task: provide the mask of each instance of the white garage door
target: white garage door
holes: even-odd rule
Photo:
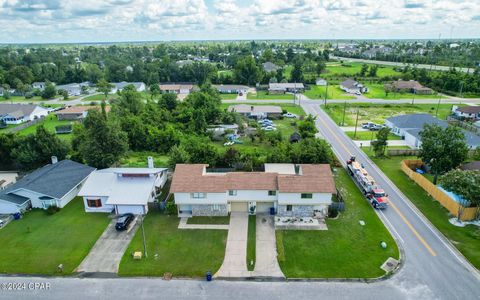
[[[246,212],[248,211],[248,207],[246,202],[231,202],[231,212]]]
[[[271,207],[274,207],[274,203],[272,202],[257,202],[256,212],[259,213],[269,213]]]

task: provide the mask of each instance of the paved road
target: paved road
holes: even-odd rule
[[[418,211],[411,203],[379,169],[344,133],[328,116],[318,105],[305,102],[302,106],[306,112],[317,116],[316,124],[322,136],[331,144],[339,159],[344,163],[352,154],[356,156],[358,161],[364,164],[367,171],[390,196],[391,202],[390,206],[387,210],[377,213],[405,251],[406,262],[404,268],[391,281],[409,291],[421,290],[432,298],[445,299],[470,299],[480,297],[480,275],[446,240]]]
[[[408,65],[409,66],[414,66],[421,69],[437,70],[442,71],[446,71],[450,70],[450,66],[444,66],[421,64],[417,64],[397,62],[383,61],[364,59],[351,58],[345,57],[331,56],[332,59],[347,60],[347,61],[358,62],[359,62],[382,65],[395,66],[403,67]],[[474,71],[474,69],[472,68],[455,68],[458,70],[462,72],[469,73]]]

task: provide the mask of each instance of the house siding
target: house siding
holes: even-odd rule
[[[292,205],[292,209],[291,211],[287,211],[287,205],[278,205],[277,211],[277,215],[281,217],[312,217],[314,212],[314,206],[312,205]]]
[[[107,197],[87,196],[83,197],[83,198],[85,210],[87,212],[91,212],[110,213],[114,208],[114,206],[112,205],[106,204],[107,198]],[[93,207],[89,207],[87,204],[87,200],[90,199],[100,199],[102,204],[102,206],[97,208]]]

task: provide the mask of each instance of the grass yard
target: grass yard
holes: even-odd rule
[[[339,64],[327,64],[326,71],[321,77],[330,78],[328,77],[343,76],[352,76],[360,73],[363,63],[349,62],[343,64],[337,63]],[[380,66],[379,64],[376,77],[398,76],[402,74],[394,70],[393,67],[387,66]],[[370,64],[366,64],[370,67],[369,68],[373,65]]]
[[[86,101],[100,101],[105,99],[105,98],[104,94],[93,94],[95,95],[91,95],[84,98],[83,99],[84,103]],[[115,99],[119,96],[118,95],[114,93],[115,94],[108,94],[107,101],[114,99]]]
[[[400,167],[401,161],[405,159],[416,159],[416,157],[402,157],[378,158],[373,157],[371,153],[367,153],[377,165],[427,218],[436,228],[442,232],[463,255],[478,269],[480,269],[480,228],[474,225],[470,225],[463,227],[456,227],[449,223],[449,218],[448,211],[444,208],[436,201],[431,197],[419,186],[411,180],[403,172]]]
[[[187,224],[199,224],[206,225],[204,224],[223,225],[228,225],[230,222],[230,217],[228,216],[223,217],[215,216],[217,217],[203,216],[194,216],[187,219]]]
[[[238,94],[234,93],[235,94],[229,94],[221,93],[220,96],[222,100],[235,100],[237,98]]]
[[[396,93],[390,92],[387,96],[385,92],[384,84],[368,84],[367,82],[366,86],[368,87],[369,91],[363,95],[368,98],[377,99],[397,100],[398,99],[440,99],[438,98],[444,99],[445,97],[437,94],[425,95],[409,93]]]
[[[5,97],[0,97],[0,102],[5,101],[5,103],[10,102],[28,102],[26,103],[33,102],[37,102],[48,101],[48,99],[44,99],[40,96],[35,96],[31,98],[28,99],[23,96],[10,96],[10,98],[8,99],[3,98]],[[59,95],[58,97],[60,97]]]
[[[344,100],[348,100],[355,99],[355,97],[351,95],[346,94],[344,91],[342,91],[338,85],[329,85],[328,88],[327,97],[327,101],[330,99]],[[304,92],[305,96],[306,96],[311,99],[317,99],[322,100],[324,99],[327,88],[326,86],[316,86],[312,85],[310,89]]]
[[[152,156],[154,160],[154,167],[168,167],[168,159],[169,159],[167,155],[161,155],[157,153],[153,152],[139,152],[129,151],[126,156],[120,159],[119,164],[122,167],[148,167],[148,161],[147,163],[148,156]]]
[[[121,261],[119,269],[119,275],[124,276],[163,276],[164,273],[169,272],[175,277],[203,277],[208,270],[214,273],[218,270],[223,262],[228,231],[224,230],[203,230],[205,229],[194,230],[190,229],[186,230],[178,229],[179,218],[175,216],[169,216],[159,212],[158,210],[151,210],[145,219],[144,227],[148,252],[148,258],[143,258],[140,260],[134,260],[130,254],[135,251],[143,251],[142,231],[139,230],[128,247]]]
[[[342,192],[345,198],[345,204],[346,210],[339,215],[337,219],[327,219],[328,231],[305,231],[283,230],[276,231],[278,258],[281,269],[287,278],[374,278],[386,274],[380,267],[389,257],[399,258],[399,252],[395,242],[390,234],[378,217],[371,206],[364,198],[362,194],[343,168],[339,168],[336,172],[336,184]],[[386,250],[380,247],[380,241],[385,241],[388,246]],[[366,222],[365,227],[359,224],[360,219]]]
[[[347,131],[346,134],[348,136],[352,139],[357,140],[375,140],[378,131],[357,131],[355,139],[354,136],[355,131]],[[391,133],[388,136],[388,140],[401,140],[401,137],[395,135]]]
[[[41,125],[43,125],[47,131],[54,133],[55,133],[55,128],[56,126],[73,124],[75,123],[74,121],[64,120],[59,121],[56,116],[57,115],[51,114],[50,114],[46,117],[45,117],[43,121],[36,124],[28,127],[19,131],[18,134],[23,136],[33,134],[36,132],[36,128]],[[62,139],[70,142],[73,136],[72,132],[67,134],[58,134],[57,136]]]
[[[248,226],[247,247],[247,255],[246,259],[247,263],[247,268],[249,271],[253,271],[255,266],[256,256],[256,216],[254,215],[249,215],[248,218]]]
[[[106,228],[110,220],[104,214],[88,213],[84,212],[84,205],[81,198],[76,198],[59,212],[53,215],[48,215],[45,211],[37,209],[27,213],[21,220],[13,221],[0,231],[1,246],[0,251],[0,273],[15,274],[33,274],[60,275],[57,271],[57,265],[64,264],[64,275],[70,274],[81,262],[99,237]]]
[[[345,126],[355,126],[356,115],[358,107],[359,111],[358,125],[365,122],[374,122],[382,125],[388,117],[405,114],[422,113],[428,113],[435,116],[437,107],[437,104],[380,104],[358,103],[347,103],[345,111]],[[322,107],[331,118],[338,124],[342,123],[345,104],[328,104]],[[451,112],[452,104],[440,104],[438,112],[438,118],[444,120]]]
[[[279,100],[293,100],[294,98],[293,94],[271,94],[271,95],[266,91],[257,91],[256,95],[252,93],[247,93],[247,99],[250,100],[272,100],[270,99]]]

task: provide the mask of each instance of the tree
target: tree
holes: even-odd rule
[[[245,56],[245,57],[237,61],[234,71],[235,76],[239,84],[240,83],[250,85],[256,84],[256,83],[261,81],[262,77],[262,73],[260,69],[256,64],[255,60],[250,56]]]
[[[368,66],[367,64],[363,64],[359,73],[359,74],[361,77],[365,77],[368,70]]]
[[[385,154],[385,150],[387,146],[387,142],[390,131],[390,129],[385,127],[378,131],[376,136],[376,140],[371,142],[376,157],[383,157]]]
[[[119,124],[110,119],[107,120],[102,113],[95,110],[90,110],[83,123],[84,127],[76,127],[74,131],[74,138],[72,142],[74,149],[78,151],[80,157],[90,165],[97,168],[105,168],[109,167],[116,162],[128,150],[128,139],[126,133],[121,130]]]
[[[311,116],[313,115],[308,115],[303,121],[299,121],[298,124],[298,129],[300,134],[303,139],[308,138],[313,138],[318,131],[316,127],[315,122],[316,117]]]
[[[377,65],[374,65],[370,66],[370,67],[368,75],[370,77],[376,77],[377,75],[378,66]],[[363,69],[363,66],[362,67]]]
[[[446,173],[440,177],[440,184],[443,188],[456,194],[462,197],[461,206],[459,206],[458,219],[460,219],[463,212],[463,207],[480,207],[480,170],[471,170],[463,171],[459,169],[455,169]]]
[[[33,169],[45,165],[51,161],[51,156],[57,156],[57,158],[61,160],[65,158],[68,153],[69,149],[68,145],[64,141],[60,139],[53,133],[47,131],[43,125],[39,125],[36,129],[35,134],[28,135],[19,139],[17,145],[12,151],[12,156],[26,169]]]
[[[161,91],[159,85],[156,83],[155,83],[150,86],[150,91],[152,100],[156,98],[159,94],[160,96]]]
[[[173,111],[177,106],[178,102],[177,101],[177,95],[172,93],[167,93],[162,95],[160,100],[158,102],[159,106],[169,111]]]
[[[431,168],[431,171],[434,175],[434,179],[433,183],[436,184],[438,176],[459,166],[467,157],[469,148],[467,146],[465,137],[460,128],[452,126],[449,126],[445,129],[435,124],[432,125],[426,124],[420,134],[422,144],[421,144],[419,157]]]
[[[307,138],[309,139],[304,139],[298,143],[293,144],[289,147],[291,147],[290,156],[291,162],[302,164],[318,164],[325,163],[332,164],[333,160],[333,154],[329,144],[325,140],[321,139],[313,138]]]
[[[136,91],[135,87],[132,85],[128,85],[124,87],[120,94],[119,102],[115,104],[121,110],[125,110],[135,115],[139,114],[144,108],[144,103],[140,93]]]
[[[326,69],[326,65],[324,61],[318,61],[315,68],[315,73],[316,71],[317,76],[321,76],[319,75]]]
[[[13,165],[15,161],[15,158],[12,150],[16,148],[18,145],[18,140],[17,135],[16,135],[12,133],[8,133],[4,134],[0,134],[0,169],[10,169]]]
[[[291,81],[296,82],[303,82],[303,63],[301,59],[297,58],[298,59],[295,59],[293,68],[290,75],[291,77]]]
[[[50,99],[54,97],[57,93],[55,86],[50,82],[47,82],[45,87],[41,95],[42,98],[45,99]]]
[[[100,79],[97,84],[97,91],[103,94],[104,94],[105,100],[106,101],[108,97],[108,95],[111,91],[113,87],[114,86],[104,79]]]

